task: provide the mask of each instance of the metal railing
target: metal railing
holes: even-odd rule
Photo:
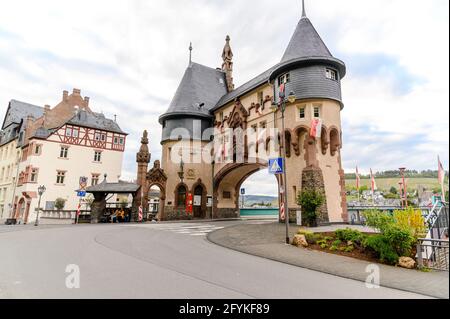
[[[427,268],[437,270],[445,271],[449,271],[449,240],[433,239],[418,239],[417,248],[417,262],[419,268]]]

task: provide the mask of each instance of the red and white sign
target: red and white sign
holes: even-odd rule
[[[313,119],[311,123],[311,125],[310,136],[316,138],[321,138],[322,130],[323,123],[321,119]]]
[[[281,220],[285,220],[285,207],[284,202],[282,202],[280,208]]]
[[[81,203],[79,203],[77,207],[77,213],[76,211],[77,217],[80,215],[81,211]]]
[[[140,223],[143,219],[143,210],[142,206],[139,206],[138,219],[138,220]]]

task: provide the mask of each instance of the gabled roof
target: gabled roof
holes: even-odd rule
[[[140,185],[133,183],[122,182],[114,183],[108,183],[104,180],[103,182],[93,186],[87,187],[86,192],[89,193],[99,193],[120,194],[124,194],[135,193],[139,190],[140,186]]]
[[[39,106],[19,101],[12,99],[9,103],[2,127],[4,129],[13,123],[18,124],[25,118],[30,115],[37,119],[44,114],[44,108]]]
[[[84,111],[86,110],[81,110],[71,119],[66,123],[70,124],[84,127],[93,128],[106,131],[117,133],[125,134],[121,129],[117,123],[113,120],[106,118],[103,114],[99,113]]]
[[[216,104],[219,99],[227,93],[226,78],[224,73],[221,69],[216,69],[192,62],[186,70],[181,82],[167,111],[159,119],[161,124],[166,118],[174,116],[186,116],[186,115],[211,118],[210,111]],[[199,104],[203,104],[202,108]]]
[[[302,16],[297,26],[286,50],[282,58],[281,62],[285,62],[293,59],[313,57],[332,57],[331,53],[312,24],[310,20],[306,16]]]

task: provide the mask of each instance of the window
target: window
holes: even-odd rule
[[[306,107],[300,107],[299,109],[299,113],[300,119],[304,119],[306,117],[305,108]]]
[[[54,210],[55,206],[55,202],[53,201],[46,201],[45,206],[45,210]]]
[[[94,136],[94,139],[97,141],[106,141],[106,134],[104,133],[96,132]]]
[[[231,192],[227,191],[224,191],[223,194],[223,198],[226,199],[231,199]]]
[[[67,137],[71,137],[72,135],[72,128],[68,127],[67,127],[65,132],[65,136]]]
[[[258,100],[261,107],[261,110],[264,110],[264,96],[263,92],[259,92],[258,95]]]
[[[98,184],[99,180],[100,174],[92,174],[91,181],[91,185],[94,186]]]
[[[101,137],[101,134],[99,133],[95,133],[94,138],[96,141],[100,141]]]
[[[121,137],[119,139],[119,144],[122,145],[124,144],[124,139],[125,138]]]
[[[187,191],[185,186],[184,185],[180,185],[178,188],[177,193],[177,206],[180,207],[184,207],[186,204],[186,195]]]
[[[118,137],[114,137],[114,144],[117,144],[115,145],[119,144],[119,140]]]
[[[320,118],[320,107],[318,106],[314,106],[314,118]]]
[[[337,78],[337,72],[334,70],[330,69],[326,69],[326,76],[328,79],[335,80],[336,82]]]
[[[35,150],[34,154],[36,155],[40,155],[41,151],[41,149],[42,145],[38,144],[36,145],[35,146]]]
[[[286,84],[290,82],[290,75],[291,74],[287,73],[282,75],[278,78],[278,85],[280,86],[282,84]]]
[[[38,173],[38,169],[37,168],[33,168],[31,171],[30,178],[30,182],[34,183],[37,182]]]
[[[67,158],[68,156],[68,147],[66,146],[61,146],[60,151],[60,158]]]
[[[63,185],[64,183],[66,172],[64,171],[58,171],[57,173],[56,184]]]
[[[94,162],[101,162],[101,156],[102,152],[98,151],[95,151],[94,154]]]
[[[73,128],[72,131],[72,137],[73,137],[77,138],[79,135],[79,129],[77,128]]]

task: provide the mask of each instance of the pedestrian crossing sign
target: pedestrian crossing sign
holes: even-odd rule
[[[269,173],[272,174],[282,174],[284,165],[283,164],[283,158],[276,158],[274,159],[270,159],[269,162]]]

